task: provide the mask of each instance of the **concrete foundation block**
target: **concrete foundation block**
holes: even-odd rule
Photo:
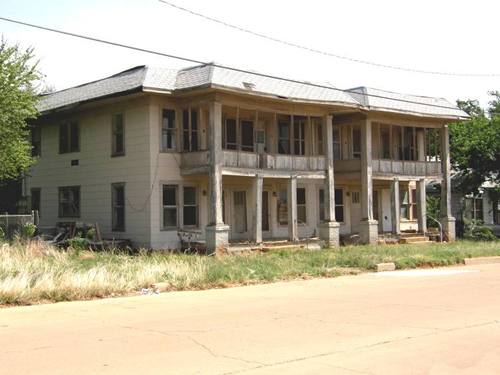
[[[228,237],[229,231],[229,225],[216,225],[214,226],[206,226],[205,231],[206,243],[207,251],[209,254],[221,251],[224,251],[227,247],[229,243]]]
[[[359,228],[361,243],[366,244],[376,245],[378,242],[378,220],[362,220],[360,223]]]
[[[455,227],[455,223],[456,221],[454,217],[441,217],[440,221],[442,225],[444,241],[451,242],[455,241],[456,231]]]
[[[320,239],[325,247],[339,247],[340,243],[340,224],[337,222],[325,222],[320,224],[319,231],[320,235]]]
[[[391,263],[380,263],[376,265],[376,271],[379,272],[395,271],[396,267],[394,263],[390,262]]]

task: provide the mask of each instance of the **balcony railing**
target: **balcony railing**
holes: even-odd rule
[[[377,159],[373,159],[372,166],[373,164],[373,173],[384,174],[419,176],[437,176],[441,174],[441,162],[412,161],[387,160]]]
[[[268,169],[283,170],[312,171],[324,170],[326,167],[325,156],[302,156],[292,155],[270,154],[259,154],[251,152],[223,150],[223,166],[230,168]],[[199,151],[195,152],[187,152],[181,154],[181,164],[182,168],[196,168],[208,165],[208,151]]]

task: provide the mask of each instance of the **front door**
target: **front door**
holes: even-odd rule
[[[270,229],[269,224],[269,195],[268,191],[263,191],[262,194],[262,227],[263,237],[266,233],[264,232],[269,232]]]
[[[234,191],[233,194],[234,209],[233,210],[233,231],[236,238],[242,238],[247,231],[247,214],[246,195],[246,191]]]
[[[361,211],[360,192],[358,191],[351,191],[351,233],[359,233],[359,228],[361,217]]]

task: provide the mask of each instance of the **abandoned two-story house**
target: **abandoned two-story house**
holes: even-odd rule
[[[447,239],[454,240],[454,221],[450,207],[450,170],[447,123],[465,118],[466,114],[444,99],[407,95],[362,87],[344,91],[323,85],[278,78],[207,64],[177,71],[140,66],[103,79],[43,96],[39,105],[41,115],[33,127],[33,152],[40,158],[31,171],[28,183],[33,209],[39,210],[41,226],[53,226],[58,222],[98,222],[104,237],[130,239],[135,246],[162,249],[179,248],[179,231],[198,231],[210,251],[225,247],[231,242],[246,241],[259,244],[267,239],[287,239],[294,241],[307,237],[318,237],[328,246],[339,245],[339,236],[358,233],[363,243],[376,243],[380,233],[399,234],[408,228],[426,233],[426,180],[442,179],[441,220]]]

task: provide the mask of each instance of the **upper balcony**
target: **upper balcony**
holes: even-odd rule
[[[223,150],[222,165],[224,168],[235,169],[258,169],[269,170],[292,171],[324,171],[326,167],[326,161],[323,155],[307,156],[257,153],[241,151],[227,150]],[[208,166],[208,151],[199,151],[195,152],[187,152],[181,154],[181,167],[185,170],[198,170]]]

